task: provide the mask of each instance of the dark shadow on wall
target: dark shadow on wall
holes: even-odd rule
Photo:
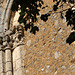
[[[64,12],[66,11],[65,17],[66,17],[67,26],[70,25],[70,26],[73,25],[73,28],[71,29],[75,30],[75,10],[73,10],[71,9],[75,6],[72,6],[72,7],[58,12],[57,9],[63,8],[64,4],[66,4],[67,0],[58,0],[60,1],[56,0],[52,0],[55,2],[57,2],[53,5],[53,9],[47,13],[42,15],[41,18],[42,20],[46,22],[47,21],[49,16],[54,13],[51,12],[56,11],[55,13],[60,13],[62,15],[60,15],[62,19],[64,18],[63,13]],[[71,43],[75,41],[75,32],[72,32],[67,39],[66,42],[67,43],[71,44]],[[74,4],[75,0],[68,0],[68,3]],[[61,3],[62,2],[64,3]]]
[[[37,8],[40,7],[41,9],[42,4],[44,4],[42,0],[14,0],[11,10],[12,8],[12,11],[16,11],[21,10],[20,14],[19,12],[20,16],[18,20],[18,21],[21,25],[22,22],[25,26],[25,29],[27,32],[28,28],[32,30],[29,31],[32,32],[34,34],[36,34],[36,31],[39,31],[39,28],[36,26],[34,26],[34,22],[38,21],[37,20],[36,14],[37,15],[39,15],[39,11],[41,11]]]
[[[16,11],[21,10],[20,15],[18,22],[21,24],[22,22],[25,26],[25,30],[27,31],[29,27],[31,33],[36,34],[36,31],[39,31],[39,29],[36,25],[35,27],[34,24],[37,20],[36,14],[37,15],[39,15],[39,11],[41,11],[37,8],[40,7],[41,9],[41,7],[44,3],[43,4],[43,0],[14,0],[12,7],[12,11]],[[52,13],[52,11],[56,11],[56,13],[58,13],[62,14],[60,15],[62,19],[64,18],[63,13],[64,12],[66,11],[66,16],[65,14],[67,25],[71,25],[69,26],[73,25],[73,28],[71,28],[75,30],[75,10],[71,10],[73,9],[71,8],[65,10],[61,10],[63,11],[58,12],[57,9],[63,8],[64,4],[66,4],[66,0],[59,0],[60,1],[56,0],[52,0],[56,3],[53,5],[53,9],[51,9],[48,13],[44,14],[42,14],[40,18],[42,18],[40,19],[46,22],[48,19],[48,18]],[[71,33],[69,37],[67,38],[66,43],[69,43],[70,44],[75,41],[73,38],[75,38],[75,34]],[[71,2],[73,5],[74,1],[75,0],[68,0],[70,4]],[[60,2],[62,1],[63,3]],[[43,7],[42,9],[44,9]]]

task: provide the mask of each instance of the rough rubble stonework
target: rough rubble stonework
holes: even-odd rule
[[[13,0],[7,0],[7,3],[6,0],[0,0],[0,75],[75,75],[75,45],[74,41],[70,46],[67,42],[66,44],[66,40],[71,32],[72,27],[68,26],[67,27],[66,18],[62,19],[60,17],[60,13],[56,13],[52,14],[49,16],[47,21],[45,22],[39,18],[41,17],[39,16],[42,14],[48,13],[47,12],[52,10],[52,5],[54,4],[52,0],[43,0],[44,4],[40,9],[40,15],[38,16],[36,17],[38,18],[37,22],[34,23],[34,25],[39,27],[39,31],[34,35],[35,34],[30,33],[30,30],[26,31],[23,30],[23,26],[17,24],[20,24],[16,21],[14,21],[13,18],[14,16],[16,19],[16,14],[15,16],[12,14],[13,15],[11,19],[13,21],[9,23],[10,19],[9,19],[11,12],[11,10],[9,8],[11,8]],[[16,24],[16,28],[12,27],[15,26],[12,24]],[[42,8],[42,7],[46,7],[44,6],[49,6],[43,9]],[[68,6],[64,6],[64,10],[66,7]],[[59,9],[58,11],[60,11]],[[3,6],[4,5],[6,6]],[[8,7],[7,6],[8,4]],[[65,13],[64,14],[65,16]]]

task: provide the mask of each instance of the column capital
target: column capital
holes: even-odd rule
[[[12,49],[20,45],[24,45],[24,27],[22,25],[18,25],[16,26],[11,28],[7,31],[5,32],[3,37],[0,37],[0,43],[2,46],[0,47],[4,49],[2,50],[10,49],[11,48]]]

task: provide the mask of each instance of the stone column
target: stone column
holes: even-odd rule
[[[12,65],[11,52],[11,48],[10,44],[11,40],[10,42],[10,36],[8,35],[6,35],[2,38],[4,38],[3,42],[3,46],[5,53],[5,75],[12,75]]]
[[[23,75],[24,71],[23,63],[22,56],[22,51],[24,47],[24,45],[19,45],[21,46],[18,46],[14,49],[13,54],[13,69],[14,75]]]
[[[12,65],[11,52],[11,48],[10,47],[6,47],[5,50],[5,54],[6,66],[6,75],[12,75]]]
[[[24,33],[23,26],[19,25],[18,25],[16,29],[16,32],[13,36],[14,39],[15,37],[13,45],[14,48],[13,53],[13,71],[14,75],[24,75],[24,70],[23,63],[22,54],[22,50],[24,50],[24,38],[23,40]]]
[[[7,8],[5,16],[4,27],[4,31],[7,31],[9,28],[9,24],[11,13],[11,9],[13,2],[13,0],[7,0]]]
[[[4,63],[4,52],[2,48],[2,38],[0,38],[0,75],[5,75],[5,71],[3,70],[5,70]]]
[[[3,37],[3,42],[0,38],[0,43],[2,47],[1,46],[0,55],[1,58],[0,61],[1,59],[0,63],[1,67],[2,66],[0,71],[0,75],[23,75],[24,73],[24,69],[22,55],[22,50],[24,50],[24,40],[23,35],[24,37],[24,31],[23,26],[19,25],[19,26],[16,27],[18,28],[14,28],[16,29],[6,31],[4,36]],[[3,54],[4,53],[6,54]]]
[[[4,68],[4,60],[3,55],[3,51],[1,49],[0,54],[0,75],[5,75]]]

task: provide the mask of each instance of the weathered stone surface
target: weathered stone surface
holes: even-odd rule
[[[0,63],[0,73],[4,72],[4,70],[3,63]]]
[[[58,20],[56,20],[55,23],[55,25],[58,25]]]
[[[0,51],[0,62],[1,64],[3,59],[2,52],[3,51]]]
[[[19,46],[14,49],[13,54],[13,70],[15,75],[21,71],[17,70],[20,69],[23,65],[22,54],[22,50],[24,50],[24,44],[23,46]],[[23,52],[23,54],[24,54],[24,53]],[[17,73],[16,74],[16,72],[17,72]]]
[[[7,73],[6,71],[6,75],[12,75],[12,71],[8,71]]]
[[[15,73],[13,74],[17,75],[16,74],[20,75],[24,75],[24,68],[22,67],[18,69],[17,69]]]
[[[59,58],[61,55],[61,53],[59,52],[55,52],[55,59]]]
[[[6,72],[11,71],[12,71],[12,66],[11,62],[6,62]]]
[[[15,48],[13,52],[13,61],[14,61],[21,58],[21,52],[22,48],[23,47],[19,46]]]
[[[0,75],[3,74],[4,74],[5,70],[4,63],[4,52],[2,51],[0,51]]]
[[[22,67],[23,61],[22,63],[22,58],[18,59],[16,61],[16,70],[21,67]]]
[[[31,42],[31,40],[28,40],[26,44],[28,46],[30,46]]]
[[[6,62],[11,62],[12,61],[11,56],[11,50],[6,50],[5,53]]]
[[[10,47],[12,48],[12,53],[8,50],[4,51],[4,49],[1,49],[7,54],[1,54],[1,51],[0,54],[0,72],[1,70],[0,75],[3,75],[4,71],[4,69],[6,69],[6,74],[4,75],[12,75],[12,71],[13,73],[13,75],[64,75],[68,74],[74,75],[75,68],[73,62],[74,64],[75,60],[72,60],[72,63],[69,61],[74,58],[73,57],[75,54],[75,45],[73,44],[70,45],[66,43],[66,40],[70,33],[72,27],[68,26],[67,27],[66,18],[62,19],[60,17],[60,13],[52,12],[53,13],[49,16],[47,21],[45,22],[40,19],[40,18],[42,14],[47,14],[45,13],[50,12],[54,9],[52,9],[54,3],[52,1],[54,0],[43,0],[44,2],[43,6],[40,9],[39,14],[37,20],[34,24],[34,26],[38,26],[40,31],[36,32],[36,35],[34,35],[28,31],[26,32],[25,33],[25,49],[24,46],[20,46],[24,40],[21,38],[23,37],[21,33],[17,34],[18,32],[16,31],[20,30],[20,28],[15,31],[15,32],[13,31],[12,37],[14,34],[13,40],[11,39],[13,41],[12,43],[14,47]],[[14,23],[10,22],[10,24],[12,23],[9,27],[10,8],[11,9],[8,5],[7,11],[8,12],[4,11],[8,14],[6,16],[2,15],[4,10],[5,10],[5,7],[3,7],[4,9],[2,9],[0,6],[0,36],[2,36],[3,31],[7,31],[5,30],[3,29],[7,29],[8,31],[8,27],[10,28],[12,26],[12,29],[10,30],[13,30],[13,26],[12,25],[15,24],[16,24],[16,28],[17,27],[19,23],[18,22],[19,13],[18,11],[18,16],[15,14],[17,18],[14,19]],[[7,45],[3,47],[9,46],[10,41],[9,41],[5,43]],[[68,7],[65,4],[64,8]],[[6,35],[9,35],[9,32],[7,32]],[[12,64],[11,65],[11,57],[12,59]],[[9,0],[7,0],[7,3],[11,4],[8,2]],[[12,69],[12,65],[13,64],[13,72]],[[11,1],[13,0],[10,0],[11,3],[12,3]],[[72,11],[74,9],[73,7]],[[3,36],[5,34],[4,32]],[[5,18],[5,23],[4,21]],[[30,22],[32,21],[31,19]],[[25,72],[24,74],[22,73]],[[4,59],[5,57],[5,61]],[[3,68],[4,66],[5,68]],[[59,12],[59,9],[58,10]],[[2,17],[3,16],[5,17]],[[6,26],[3,26],[4,25]],[[22,31],[22,28],[21,29]],[[11,56],[12,54],[12,57]]]

